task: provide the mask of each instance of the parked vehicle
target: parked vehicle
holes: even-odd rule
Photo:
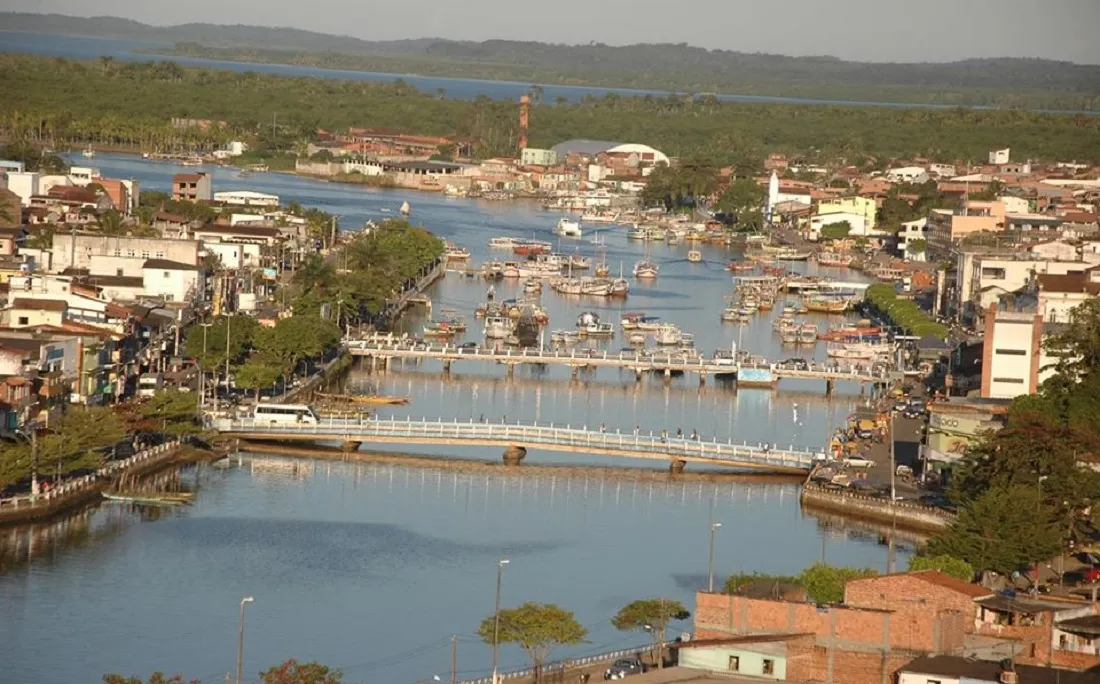
[[[870,468],[875,465],[875,461],[859,456],[852,456],[844,458],[844,464],[849,467],[858,468]]]
[[[257,404],[253,412],[253,418],[258,423],[284,424],[288,423],[299,424],[317,424],[319,420],[315,412],[308,405],[274,404],[262,404]]]
[[[782,362],[782,366],[788,369],[795,370],[805,371],[809,370],[809,364],[805,359],[799,358],[791,358]]]
[[[604,680],[616,680],[625,678],[626,676],[645,673],[647,670],[646,666],[637,658],[618,659],[604,672]]]

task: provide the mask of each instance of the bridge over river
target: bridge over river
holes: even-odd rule
[[[445,372],[449,372],[453,361],[484,361],[507,365],[510,372],[518,364],[553,364],[571,367],[575,375],[580,368],[609,367],[634,371],[639,379],[644,372],[663,373],[667,378],[673,373],[697,373],[702,383],[708,375],[737,377],[739,384],[775,386],[781,378],[825,380],[827,392],[831,392],[835,381],[851,381],[863,384],[885,385],[895,378],[892,372],[871,367],[871,362],[858,366],[829,363],[807,363],[804,367],[768,362],[749,363],[720,358],[703,358],[696,353],[679,349],[659,350],[655,352],[530,348],[488,348],[424,343],[389,335],[379,335],[366,339],[347,339],[343,342],[350,354],[386,362],[390,359],[432,359],[442,361]]]
[[[823,452],[789,446],[738,444],[728,440],[667,436],[663,434],[609,431],[599,427],[507,422],[378,419],[369,417],[349,418],[324,417],[318,424],[288,423],[273,423],[252,418],[212,419],[208,425],[224,435],[246,440],[265,441],[341,441],[346,449],[357,449],[363,444],[422,444],[505,447],[504,462],[518,463],[525,455],[528,448],[575,453],[600,454],[665,461],[673,472],[680,472],[688,462],[771,473],[804,475],[812,469],[815,460],[824,458]]]

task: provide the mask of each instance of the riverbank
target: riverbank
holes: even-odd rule
[[[855,518],[891,524],[904,528],[929,532],[937,532],[945,528],[955,519],[954,515],[943,509],[914,502],[900,501],[891,503],[889,500],[837,489],[833,489],[814,484],[805,484],[801,490],[800,501],[804,509],[811,510],[816,509],[830,511]]]
[[[216,456],[211,452],[183,444],[177,440],[147,449],[121,461],[113,462],[91,474],[77,478],[37,496],[25,495],[0,500],[0,526],[24,524],[32,522],[43,522],[101,500],[101,493],[125,481],[148,474],[177,463],[212,459]]]

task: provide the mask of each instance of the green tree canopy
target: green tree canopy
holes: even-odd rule
[[[263,684],[341,684],[343,680],[343,671],[332,669],[315,661],[300,663],[294,659],[290,659],[279,665],[270,668],[260,673],[260,678]]]
[[[562,645],[575,645],[587,642],[587,630],[576,619],[573,613],[552,604],[542,604],[527,602],[517,608],[501,610],[499,616],[499,643],[513,643],[521,647],[530,659],[536,671],[536,679],[541,668],[554,647]],[[495,615],[488,615],[480,624],[478,634],[486,644],[493,644],[496,624]]]
[[[966,582],[974,581],[976,574],[974,567],[962,559],[947,555],[930,556],[917,554],[911,557],[909,563],[909,571],[935,570]]]
[[[663,667],[662,644],[667,640],[666,632],[669,621],[686,619],[689,615],[687,609],[678,601],[662,598],[653,598],[634,601],[622,607],[611,620],[612,626],[621,631],[635,631],[644,630],[649,632],[653,641],[659,667]]]
[[[185,684],[183,676],[179,674],[168,676],[160,672],[154,672],[146,681],[139,677],[127,677],[116,674],[105,674],[102,679],[105,684]],[[199,679],[193,679],[191,680],[185,680],[187,684],[201,684]]]
[[[828,224],[822,227],[820,233],[821,240],[840,240],[848,237],[852,227],[848,220]]]
[[[241,364],[252,344],[253,338],[259,326],[255,318],[245,315],[217,316],[211,320],[208,327],[201,323],[194,325],[188,330],[184,343],[184,350],[187,355],[196,359],[204,369],[216,371],[223,369],[226,362],[228,347],[228,357],[231,365]]]
[[[1007,575],[1035,563],[1049,559],[1062,549],[1062,533],[1055,521],[1055,511],[1044,503],[1036,486],[1017,485],[991,487],[974,500],[961,508],[957,517],[946,530],[930,538],[926,551],[933,556],[945,555],[964,560],[977,570],[991,570]]]
[[[762,226],[762,213],[766,197],[766,189],[751,178],[739,178],[732,181],[729,186],[720,196],[715,206],[718,211],[737,216],[738,226]]]
[[[802,571],[799,576],[799,582],[806,590],[809,597],[817,603],[824,604],[838,603],[843,600],[846,583],[850,580],[875,576],[879,574],[875,569],[866,568],[840,567],[817,562]]]

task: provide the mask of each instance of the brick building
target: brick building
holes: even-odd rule
[[[211,201],[213,197],[212,175],[205,172],[196,172],[192,173],[181,173],[173,176],[172,185],[172,199],[186,201]]]

